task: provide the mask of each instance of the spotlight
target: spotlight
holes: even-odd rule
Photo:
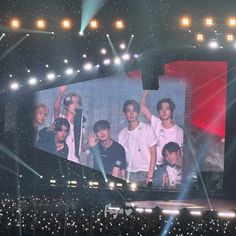
[[[150,208],[146,208],[143,210],[147,213],[152,213],[154,211]]]
[[[109,38],[110,37],[109,34],[106,34],[106,37]]]
[[[117,184],[116,182],[116,186],[118,189],[122,189],[123,188],[123,184],[118,182]]]
[[[21,23],[19,19],[14,18],[14,20],[13,18],[10,22],[10,27],[14,29],[19,29],[21,25]]]
[[[229,41],[233,41],[234,39],[234,35],[232,34],[227,34],[226,36],[226,40]]]
[[[218,41],[214,40],[209,42],[209,46],[211,49],[215,49],[219,48],[219,44]]]
[[[105,59],[103,62],[104,65],[110,65],[111,64],[111,60],[109,59]]]
[[[90,181],[89,183],[89,187],[92,188],[98,188],[99,184],[98,182]]]
[[[115,183],[113,182],[109,182],[108,186],[109,186],[110,189],[114,189],[115,185]]]
[[[71,180],[69,181],[68,182],[68,187],[74,188],[78,186],[78,182],[75,180]]]
[[[180,20],[180,23],[182,27],[189,27],[191,24],[191,19],[189,17],[185,16],[186,17],[182,17]]]
[[[85,63],[83,67],[84,69],[84,70],[88,71],[92,69],[92,64],[90,63],[86,63],[86,65]]]
[[[91,29],[97,29],[98,27],[98,21],[94,19],[90,21],[89,25]]]
[[[228,19],[228,25],[232,27],[236,26],[236,18],[232,17]]]
[[[64,63],[67,64],[68,62],[68,60],[66,59],[64,59]]]
[[[204,37],[203,34],[199,33],[197,34],[196,35],[196,39],[199,43],[200,42],[204,41]]]
[[[190,214],[196,216],[201,216],[202,215],[201,211],[190,211]]]
[[[122,55],[122,57],[123,61],[127,61],[130,60],[130,54],[126,53]]]
[[[54,179],[50,179],[49,184],[51,187],[55,187],[56,185],[56,180]]]
[[[120,49],[125,49],[126,47],[127,46],[123,43],[122,43],[119,45]]]
[[[172,215],[178,215],[179,214],[179,210],[173,210],[163,209],[162,212],[163,214]]]
[[[107,54],[107,50],[104,48],[103,47],[100,51],[102,55],[103,55]]]
[[[83,58],[87,58],[87,55],[85,54],[82,55]]]
[[[219,212],[218,215],[219,217],[226,218],[235,218],[235,216],[236,216],[234,212]]]
[[[10,89],[14,91],[18,90],[20,86],[18,82],[12,82],[10,85]]]
[[[65,74],[68,75],[72,75],[74,72],[75,71],[71,68],[67,68],[65,71]]]
[[[40,175],[40,179],[43,179],[43,177],[44,176]]]
[[[132,191],[136,191],[137,187],[137,184],[136,183],[132,183],[130,184],[130,188]]]
[[[98,64],[97,63],[96,68],[100,68],[100,65]]]
[[[205,19],[205,25],[209,27],[213,26],[214,22],[213,23],[213,19],[214,18],[208,17],[206,18]]]
[[[121,61],[119,57],[116,57],[114,60],[114,64],[118,65],[121,64]]]
[[[55,74],[51,72],[52,73],[48,73],[47,75],[47,79],[51,81],[55,79],[56,78]]]
[[[124,21],[122,20],[119,20],[115,21],[115,27],[120,30],[124,29],[125,25]]]
[[[35,21],[37,22],[35,24],[36,28],[41,30],[46,28],[46,21],[43,19],[39,19]]]
[[[29,77],[28,84],[31,85],[36,85],[37,83],[37,79],[35,77],[31,77],[30,79]]]
[[[83,36],[84,34],[83,30],[82,32],[81,30],[79,33],[80,36]]]
[[[138,54],[134,54],[134,58],[137,58],[135,59],[139,58],[139,55]]]
[[[61,22],[61,27],[66,30],[70,29],[72,26],[71,20],[69,19],[63,19]]]
[[[50,66],[47,64],[44,66],[47,68]]]
[[[142,208],[136,208],[135,210],[140,213],[143,213],[144,211],[144,209]]]

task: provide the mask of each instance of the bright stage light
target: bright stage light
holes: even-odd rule
[[[14,20],[13,18],[10,22],[10,27],[14,29],[19,29],[21,25],[21,23],[19,19],[14,18]]]
[[[35,23],[35,26],[36,28],[41,30],[46,28],[46,21],[43,19],[37,19]]]
[[[114,60],[114,64],[118,65],[121,64],[121,61],[119,57],[116,57]]]
[[[136,183],[132,183],[130,184],[130,188],[132,191],[136,191],[137,187],[137,184]]]
[[[31,85],[32,85],[32,86],[37,84],[37,79],[35,77],[31,77],[30,79],[29,77],[28,84]]]
[[[97,20],[94,19],[90,21],[89,26],[91,29],[97,29],[99,25]]]
[[[200,216],[202,215],[201,211],[190,211],[190,213],[191,215]]]
[[[197,34],[196,35],[196,39],[199,43],[200,42],[204,41],[204,37],[203,34],[199,33]]]
[[[232,27],[236,26],[236,18],[232,17],[228,19],[228,25]]]
[[[143,213],[144,211],[144,209],[142,208],[136,208],[135,210],[140,213]]]
[[[134,54],[134,58],[138,59],[139,57],[139,55],[138,54]]]
[[[209,17],[208,16],[205,20],[205,25],[209,27],[213,26],[214,22],[213,23],[213,18]]]
[[[20,86],[18,82],[12,82],[10,85],[10,89],[14,91],[18,90]]]
[[[75,180],[71,180],[69,181],[68,182],[68,187],[74,188],[78,186],[78,182]]]
[[[113,182],[109,182],[108,186],[109,186],[110,189],[114,189],[115,185],[115,183]]]
[[[111,64],[111,60],[109,59],[105,59],[103,62],[104,65],[110,65]]]
[[[123,61],[127,61],[130,60],[130,54],[126,53],[122,55],[122,57]]]
[[[56,75],[55,74],[51,72],[52,73],[48,73],[46,77],[47,77],[47,79],[51,81],[55,79],[56,77]]]
[[[127,46],[123,43],[122,43],[119,45],[120,49],[125,49],[126,47]]]
[[[72,26],[71,20],[69,19],[63,19],[61,22],[61,27],[66,30],[69,30]]]
[[[68,62],[68,60],[66,59],[64,59],[64,63],[67,64]]]
[[[143,210],[147,213],[152,213],[154,211],[150,208],[146,208]]]
[[[56,185],[56,180],[54,179],[50,179],[49,184],[51,187],[55,187]]]
[[[172,215],[179,215],[179,210],[173,210],[163,209],[162,212],[163,214]]]
[[[88,71],[92,69],[93,66],[92,63],[86,63],[86,65],[85,63],[83,67],[84,69],[84,70]]]
[[[100,52],[102,55],[106,55],[107,54],[107,50],[104,48],[103,47],[100,51]]]
[[[125,25],[124,21],[122,20],[119,20],[115,21],[115,27],[120,30],[124,29]]]
[[[84,34],[83,30],[82,32],[81,30],[79,33],[80,36],[83,36]]]
[[[89,183],[89,187],[92,188],[98,188],[99,184],[99,183],[95,181],[94,183],[94,181],[90,181]]]
[[[68,75],[72,75],[74,72],[73,68],[68,68],[65,70],[65,74]]]
[[[226,36],[226,40],[229,41],[233,41],[234,39],[234,35],[232,34],[227,34]]]
[[[87,55],[85,54],[82,55],[83,58],[87,58]]]
[[[43,177],[44,176],[40,175],[40,179],[43,179]]]
[[[215,49],[219,48],[219,44],[218,41],[214,40],[209,42],[209,46],[211,49]]]
[[[191,24],[191,19],[189,17],[185,16],[186,17],[182,17],[180,20],[180,23],[182,27],[189,27]]]
[[[219,217],[226,218],[235,218],[235,216],[236,216],[234,212],[219,212],[218,215]]]

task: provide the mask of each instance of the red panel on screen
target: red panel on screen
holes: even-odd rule
[[[225,125],[226,103],[227,70],[227,62],[221,61],[180,61],[176,62],[169,63],[164,66],[166,76],[172,76],[178,78],[182,77],[186,79],[191,88],[192,95],[189,114],[190,122],[197,127],[202,128],[203,130],[222,137],[225,137]]]

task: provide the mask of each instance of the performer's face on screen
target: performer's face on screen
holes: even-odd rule
[[[60,130],[56,131],[55,140],[58,142],[64,142],[68,134],[68,128],[64,125],[62,125]]]
[[[76,114],[76,109],[80,108],[79,107],[79,97],[77,96],[72,96],[70,104],[68,105],[67,112],[68,112],[74,115]]]
[[[167,102],[163,102],[161,105],[161,109],[159,111],[159,115],[161,120],[167,120],[172,119],[172,112],[170,106],[171,105]]]
[[[99,140],[99,141],[103,142],[109,139],[109,129],[107,128],[103,129],[100,129],[97,133],[96,131],[96,135]]]
[[[134,122],[138,120],[138,114],[135,110],[134,106],[131,104],[127,106],[125,114],[127,118],[128,122]]]
[[[44,107],[43,106],[39,106],[36,111],[35,116],[35,122],[39,125],[43,124],[45,121],[48,114],[48,110]]]

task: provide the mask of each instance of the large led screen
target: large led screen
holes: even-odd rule
[[[136,182],[141,186],[145,187],[148,183],[152,183],[152,188],[174,190],[194,180],[195,176],[206,170],[206,161],[210,154],[209,145],[214,145],[216,158],[221,160],[219,165],[211,165],[209,171],[223,171],[224,146],[223,137],[203,129],[193,123],[189,117],[193,118],[196,107],[191,107],[193,100],[193,83],[184,74],[178,75],[167,74],[159,77],[159,90],[143,91],[141,73],[121,74],[77,83],[37,92],[37,103],[35,107],[35,118],[33,123],[35,131],[35,147],[71,161],[101,171],[105,179],[108,174],[132,182]],[[200,116],[195,119],[202,120]]]

